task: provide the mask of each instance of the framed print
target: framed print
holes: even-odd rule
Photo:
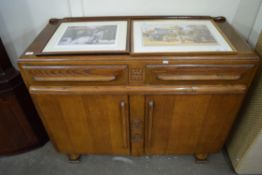
[[[235,49],[229,41],[212,20],[208,19],[204,20],[192,20],[170,19],[155,19],[151,20],[134,20],[132,23],[132,54],[151,53],[193,53],[197,52],[206,53],[233,53],[237,51]]]
[[[107,53],[114,52],[114,53],[121,52],[127,52],[127,47],[128,25],[128,21],[89,21],[87,22],[62,22],[59,26],[42,51],[43,54],[48,53],[52,53],[56,54],[63,53],[63,54],[70,53],[80,53],[109,52]]]

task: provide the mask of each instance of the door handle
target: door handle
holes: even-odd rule
[[[128,130],[127,123],[128,125],[126,114],[126,103],[123,101],[121,101],[120,104],[121,113],[122,123],[122,130],[123,144],[124,148],[128,148]]]
[[[149,101],[148,106],[148,123],[147,127],[148,125],[147,138],[147,146],[150,147],[152,143],[152,135],[153,119],[153,115],[154,105],[154,101]]]

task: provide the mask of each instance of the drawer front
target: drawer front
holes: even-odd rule
[[[209,84],[226,83],[242,83],[246,84],[249,80],[252,73],[252,68],[255,66],[251,64],[239,65],[241,64],[228,65],[216,64],[212,65],[208,64],[179,64],[175,65],[146,65],[146,83],[151,84],[198,84],[205,83]]]
[[[41,66],[27,65],[23,65],[22,67],[25,73],[31,84],[44,84],[46,83],[51,84],[55,84],[70,85],[67,83],[91,85],[109,84],[115,85],[126,84],[128,79],[128,69],[127,65],[70,65],[60,66],[62,65],[56,66]]]

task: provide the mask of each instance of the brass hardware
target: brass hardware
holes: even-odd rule
[[[137,134],[132,136],[132,141],[133,143],[138,142],[142,142],[143,140],[141,136],[142,135]]]
[[[142,120],[133,120],[132,125],[132,129],[138,129],[143,127],[143,123]]]

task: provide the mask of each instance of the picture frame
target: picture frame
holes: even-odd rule
[[[237,51],[217,25],[212,19],[136,19],[131,22],[132,28],[132,33],[131,40],[132,38],[131,55],[143,55],[152,54],[156,55],[159,54],[163,55],[186,54],[193,54],[197,53],[206,54],[233,54],[237,53]]]
[[[129,40],[129,20],[107,20],[105,21],[80,21],[62,22],[58,27],[49,40],[43,49],[40,55],[49,55],[72,54],[105,53],[127,53],[129,50]]]

